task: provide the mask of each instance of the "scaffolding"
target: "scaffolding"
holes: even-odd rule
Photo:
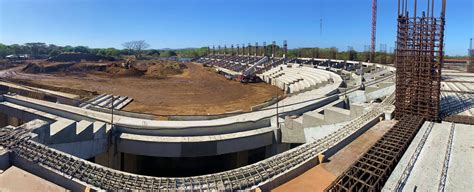
[[[403,115],[417,115],[433,121],[439,121],[440,109],[440,92],[441,70],[443,63],[443,47],[444,39],[445,9],[446,1],[442,0],[441,14],[439,18],[434,16],[434,0],[428,0],[427,12],[423,11],[421,16],[417,16],[417,1],[415,0],[414,7],[414,15],[410,16],[408,12],[408,0],[398,0],[398,26],[396,48],[396,60],[395,62],[397,70],[396,85],[396,107],[395,116],[399,118]]]

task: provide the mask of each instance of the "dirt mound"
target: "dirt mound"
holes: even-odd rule
[[[145,71],[140,70],[134,67],[133,66],[128,69],[120,66],[114,65],[112,65],[108,67],[107,66],[106,73],[113,76],[141,76],[145,74]]]
[[[30,63],[25,66],[22,71],[26,73],[36,74],[43,73],[63,73],[81,75],[88,73],[100,73],[111,76],[130,77],[158,78],[159,79],[181,74],[186,68],[186,64],[172,61],[166,61],[153,60],[149,61],[141,61],[134,63],[131,67],[127,68],[122,62],[107,63],[107,62],[51,62],[48,61],[35,63]]]
[[[178,75],[184,72],[182,71],[187,68],[186,65],[177,63],[157,63],[150,66],[148,66],[145,76],[151,78],[164,78],[169,76]]]
[[[105,71],[107,67],[107,64],[97,63],[56,63],[44,62],[42,63],[30,63],[25,66],[22,70],[23,72],[28,73],[36,74],[39,73],[51,73],[64,72],[73,73],[88,72]]]
[[[73,65],[68,68],[67,68],[66,72],[104,72],[110,64],[104,63],[78,63],[74,65]]]
[[[66,69],[75,64],[73,63],[60,63],[52,65],[45,65],[33,63],[29,63],[24,67],[22,71],[27,73],[31,73],[35,74],[40,73],[48,73],[61,72],[66,71]]]

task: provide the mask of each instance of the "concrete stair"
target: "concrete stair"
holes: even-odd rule
[[[7,111],[7,115],[13,116],[26,121],[30,121],[35,119],[39,119],[48,122],[47,126],[32,131],[38,135],[36,139],[37,141],[47,145],[63,143],[68,143],[88,141],[98,139],[106,139],[111,127],[110,125],[102,122],[93,122],[82,120],[78,122],[34,109],[28,108],[7,102],[0,102],[0,109]]]
[[[49,143],[60,143],[69,142],[73,140],[75,136],[76,132],[77,123],[74,121],[67,119],[63,119],[63,118],[55,122],[50,125],[49,137],[47,141]]]
[[[302,123],[304,128],[318,126],[323,125],[334,124],[352,120],[363,113],[366,107],[364,104],[356,103],[350,105],[350,109],[345,109],[341,107],[343,100],[339,99],[323,107],[316,110],[307,112],[302,115]]]
[[[93,123],[88,121],[82,120],[76,124],[76,135],[74,138],[74,140],[90,140],[94,139],[93,127]]]

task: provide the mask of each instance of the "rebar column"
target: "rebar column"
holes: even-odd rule
[[[417,16],[417,1],[415,0],[413,16],[409,16],[408,11],[408,1],[402,0],[401,7],[399,2],[398,28],[397,32],[396,51],[396,58],[395,62],[396,68],[396,89],[395,116],[400,117],[403,115],[418,115],[432,121],[438,121],[440,118],[440,92],[441,70],[443,63],[444,55],[443,51],[444,37],[445,11],[445,0],[442,0],[441,14],[439,18],[433,16],[434,4],[434,0],[428,0],[427,12],[422,12],[421,16]]]

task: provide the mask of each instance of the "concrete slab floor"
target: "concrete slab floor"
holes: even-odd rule
[[[425,133],[428,127],[430,122],[425,123],[412,142],[383,188],[383,191],[395,191],[397,185],[401,180],[403,173],[407,170],[408,177],[406,179],[402,189],[404,191],[410,191],[414,190],[423,191],[437,191],[442,185],[442,176],[446,155],[447,148],[451,143],[451,148],[446,175],[445,191],[471,191],[474,187],[474,176],[471,174],[474,169],[474,163],[472,159],[474,156],[474,145],[471,140],[474,136],[474,125],[455,124],[453,135],[452,143],[448,142],[451,130],[452,123],[447,122],[435,123],[431,131],[427,133],[426,141],[422,146],[421,150],[413,165],[413,169],[406,169],[411,159],[416,157],[415,150],[420,143],[422,137]]]
[[[316,166],[288,182],[272,190],[276,192],[295,192],[302,191],[300,192],[315,191],[323,191],[328,186],[341,174],[348,168],[361,156],[385,134],[397,121],[393,120],[385,121],[380,122],[368,130],[349,144],[332,156],[324,163]]]
[[[5,192],[20,192],[46,191],[51,192],[58,191],[69,191],[62,187],[41,178],[37,176],[27,172],[17,167],[12,166],[0,174],[0,191]]]

